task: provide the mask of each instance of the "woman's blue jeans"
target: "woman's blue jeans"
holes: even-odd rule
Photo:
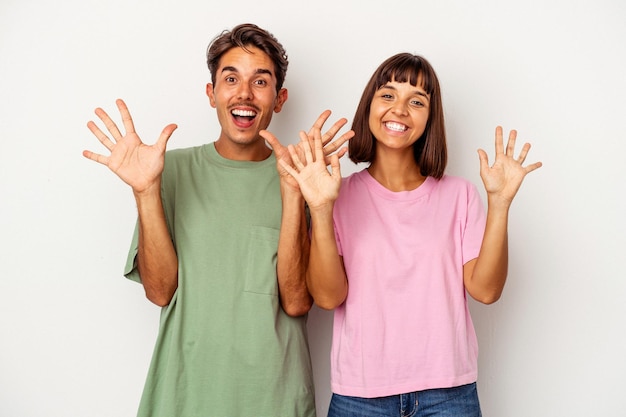
[[[433,389],[385,397],[373,398],[350,397],[333,394],[329,408],[328,417],[470,417],[481,417],[481,413],[477,391],[476,383],[456,387],[440,389]]]

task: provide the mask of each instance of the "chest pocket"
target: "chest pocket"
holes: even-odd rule
[[[276,273],[278,240],[279,236],[279,230],[266,227],[254,226],[250,231],[249,245],[246,258],[244,258],[246,263],[246,271],[244,291],[253,293],[278,296],[278,286]]]

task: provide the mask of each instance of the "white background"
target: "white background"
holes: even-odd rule
[[[485,148],[493,159],[493,132],[496,125],[518,130],[520,140],[534,144],[528,162],[543,161],[544,167],[528,176],[513,204],[510,221],[510,275],[502,299],[493,306],[471,305],[480,343],[479,388],[485,417],[569,416],[625,416],[626,320],[624,257],[626,242],[623,164],[626,148],[623,124],[626,113],[626,3],[619,0],[469,1],[304,1],[64,0],[0,0],[0,417],[116,417],[135,415],[157,331],[159,310],[145,299],[141,287],[121,276],[135,218],[134,201],[127,186],[105,168],[81,157],[82,149],[106,151],[84,126],[99,105],[117,116],[114,99],[125,98],[144,141],[152,143],[168,122],[180,125],[168,147],[186,147],[216,140],[218,122],[204,92],[209,76],[205,63],[205,47],[219,31],[249,20],[271,30],[286,47],[291,61],[286,81],[290,99],[270,127],[285,142],[294,141],[326,107],[333,110],[333,119],[352,116],[369,75],[383,59],[402,50],[425,55],[436,69],[442,84],[450,154],[449,173],[469,178],[481,188],[476,148]],[[329,399],[328,377],[331,314],[314,308],[308,319],[320,414],[324,417]],[[343,175],[358,169],[344,159]]]

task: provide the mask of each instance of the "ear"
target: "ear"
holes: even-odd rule
[[[275,113],[279,113],[282,109],[282,107],[287,100],[288,98],[288,90],[285,88],[281,88],[278,92],[275,105],[274,110]]]
[[[216,106],[214,92],[213,84],[211,83],[207,83],[206,88],[206,93],[209,99],[210,103],[210,104],[214,109]]]

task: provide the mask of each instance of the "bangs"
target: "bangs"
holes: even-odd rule
[[[401,83],[408,82],[414,86],[423,88],[427,94],[432,95],[437,88],[438,83],[432,67],[421,57],[408,54],[401,54],[388,60],[380,69],[376,82],[376,89],[380,88],[389,82],[393,81]]]

